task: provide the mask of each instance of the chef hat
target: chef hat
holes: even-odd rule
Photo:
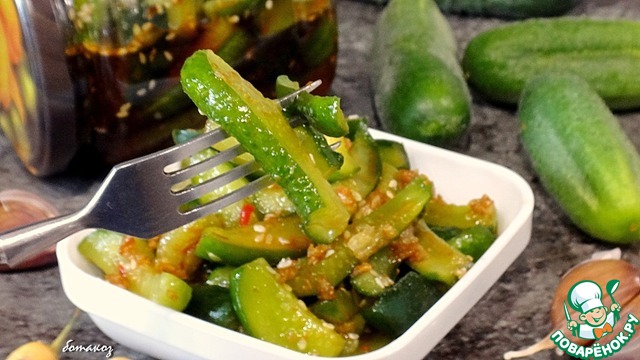
[[[569,294],[571,305],[574,309],[583,313],[587,312],[593,309],[604,306],[601,299],[602,297],[602,291],[599,285],[592,281],[586,281],[578,282],[570,289]]]

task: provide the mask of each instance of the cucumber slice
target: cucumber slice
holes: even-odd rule
[[[235,310],[246,332],[252,336],[303,353],[321,356],[338,356],[342,351],[345,344],[345,339],[316,316],[283,284],[278,281],[275,272],[264,259],[258,259],[241,266],[234,272],[230,286],[231,299]]]

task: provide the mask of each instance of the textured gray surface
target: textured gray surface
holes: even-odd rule
[[[532,240],[526,250],[463,320],[448,333],[426,359],[501,359],[504,352],[524,347],[545,336],[551,329],[548,312],[552,294],[560,276],[573,265],[588,257],[595,251],[609,249],[613,247],[592,240],[572,226],[568,220],[541,187],[523,152],[517,136],[515,111],[485,103],[476,98],[470,135],[467,144],[456,151],[504,165],[524,177],[532,186],[536,199]],[[73,307],[63,293],[56,266],[46,269],[0,275],[0,358],[4,358],[10,350],[27,341],[38,339],[51,341],[73,311]],[[371,28],[380,8],[355,1],[338,0],[340,24],[340,54],[338,62],[338,75],[333,86],[333,92],[342,97],[345,111],[366,116],[373,120],[368,81],[368,58],[372,35]],[[72,176],[59,176],[45,180],[33,178],[24,171],[5,140],[0,137],[0,189],[18,188],[32,191],[52,201],[63,213],[79,209],[97,188],[96,180]],[[585,0],[572,13],[599,17],[640,19],[640,3],[636,0]],[[101,344],[114,346],[116,355],[128,356],[133,359],[150,359],[118,344],[101,333],[84,314],[70,336],[78,344]],[[449,16],[462,50],[468,40],[480,31],[502,23],[497,20]],[[640,148],[640,112],[617,114],[636,147]],[[623,247],[623,257],[640,266],[640,246]],[[68,353],[63,355],[64,359],[101,359],[105,354]],[[530,358],[535,359],[558,359],[552,351],[546,351]]]

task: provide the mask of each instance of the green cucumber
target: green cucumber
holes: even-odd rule
[[[640,22],[619,19],[611,20],[566,17],[550,19],[533,19],[509,24],[483,32],[472,39],[466,48],[463,60],[463,66],[470,85],[489,100],[501,103],[516,104],[527,80],[531,77],[545,71],[572,72],[582,76],[598,93],[612,109],[628,109],[640,107],[640,66]]]
[[[230,265],[222,265],[213,269],[209,274],[205,283],[208,285],[216,286],[224,288],[229,288],[230,279],[232,275],[233,271],[235,271],[235,267]]]
[[[334,189],[344,187],[357,194],[358,197],[363,199],[373,191],[377,185],[382,171],[382,162],[379,153],[376,148],[375,141],[369,132],[366,119],[362,118],[352,118],[348,120],[349,133],[346,137],[351,143],[349,150],[349,154],[352,161],[357,166],[357,170],[349,177],[339,180],[333,182]]]
[[[390,246],[386,246],[374,254],[368,259],[367,263],[370,267],[369,269],[352,274],[350,281],[353,288],[359,293],[363,295],[373,297],[378,296],[388,287],[394,284],[398,269],[401,263],[401,259],[396,256]]]
[[[454,248],[464,254],[472,257],[473,261],[477,261],[493,243],[496,239],[495,233],[490,229],[484,226],[474,226],[466,229],[462,229],[455,235],[447,239],[446,242]]]
[[[308,156],[310,156],[315,165],[320,169],[324,176],[328,179],[341,168],[343,161],[342,155],[333,151],[329,145],[325,136],[307,123],[293,129],[298,137],[298,139],[303,146],[309,150]]]
[[[231,16],[233,15],[244,16],[249,13],[256,12],[259,6],[264,6],[263,0],[209,0],[202,3],[203,10],[209,17],[216,16]]]
[[[237,331],[241,331],[241,324],[234,310],[228,288],[207,284],[197,284],[192,287],[192,297],[187,307],[185,308],[184,313],[229,329]]]
[[[410,327],[434,304],[439,300],[442,295],[437,283],[423,277],[416,273],[411,271],[406,274],[395,284],[386,290],[376,302],[371,307],[364,309],[362,313],[368,324],[388,335],[395,338],[401,335]]]
[[[305,92],[298,94],[292,104],[285,108],[287,112],[293,115],[300,115],[307,119],[312,126],[320,132],[328,136],[337,137],[348,134],[349,128],[347,122],[340,104],[340,98],[335,96],[320,96]],[[287,75],[281,75],[276,80],[276,96],[280,98],[284,97],[300,89],[299,82],[291,80]]]
[[[436,196],[432,197],[425,207],[425,211],[422,218],[430,228],[434,229],[439,228],[446,228],[467,229],[476,226],[483,226],[489,229],[495,234],[497,234],[498,222],[498,216],[496,207],[494,201],[486,195],[479,198],[470,200],[467,204],[455,204],[447,202],[440,196]]]
[[[508,19],[517,19],[533,17],[542,17],[559,16],[564,14],[570,10],[577,4],[577,0],[435,0],[442,12],[447,13],[475,16],[498,17]],[[380,5],[386,5],[389,0],[361,0],[359,1]]]
[[[344,243],[360,261],[366,261],[369,257],[388,245],[395,238],[418,218],[431,197],[433,185],[422,177],[416,177],[396,194],[395,196],[373,211],[365,216],[354,220],[348,229],[351,235]]]
[[[295,276],[288,281],[295,294],[300,297],[320,294],[327,283],[335,287],[348,276],[359,261],[366,261],[369,257],[385,247],[414,221],[419,215],[431,196],[432,184],[426,182],[423,178],[417,177],[401,190],[391,199],[365,216],[354,220],[345,233],[349,234],[348,238],[343,236],[337,241],[329,245],[330,247],[320,259],[301,258],[296,262],[297,269]]]
[[[217,54],[228,63],[233,66],[241,63],[246,53],[254,44],[255,40],[249,32],[241,28],[236,28],[229,36],[225,42],[216,51]]]
[[[210,214],[194,221],[163,234],[157,238],[157,244],[155,254],[155,268],[159,270],[169,272],[184,280],[190,279],[198,270],[203,260],[197,256],[194,251],[204,229],[210,226],[220,226],[223,222],[222,217],[217,214]]]
[[[392,0],[382,12],[376,25],[372,51],[372,77],[373,97],[376,113],[383,128],[391,133],[431,144],[446,146],[455,144],[466,133],[470,120],[471,97],[457,57],[457,44],[449,24],[433,0]]]
[[[312,304],[308,307],[316,316],[330,323],[335,324],[345,323],[358,314],[359,310],[353,295],[349,291],[342,287],[335,290],[335,295],[332,299],[320,300]]]
[[[237,139],[247,151],[255,157],[256,161],[283,189],[296,208],[296,212],[303,220],[304,230],[311,239],[319,243],[330,243],[346,229],[351,216],[327,180],[308,155],[307,148],[300,143],[278,104],[274,101],[266,98],[250,83],[241,77],[240,74],[210,50],[198,50],[186,60],[181,70],[181,82],[185,91],[200,110],[209,118],[216,122],[229,134]]]
[[[243,176],[219,187],[208,193],[203,195],[195,201],[195,204],[189,203],[183,206],[185,210],[196,204],[205,204],[225,195],[248,184],[249,180]],[[223,174],[233,169],[234,165],[230,162],[226,162],[208,169],[190,179],[190,183],[195,186],[206,182]],[[219,211],[227,225],[231,225],[237,223],[240,212],[245,201],[241,200],[224,208]],[[182,161],[182,167],[187,167],[193,165],[210,158],[218,154],[213,148],[209,147],[197,153]]]
[[[230,265],[240,265],[258,258],[264,258],[273,265],[283,258],[297,258],[305,254],[310,242],[301,229],[299,216],[289,216],[282,218],[272,218],[246,226],[240,226],[229,228],[212,226],[203,230],[202,235],[195,249],[195,254],[204,259],[215,262],[220,262]]]
[[[578,0],[435,0],[443,12],[459,14],[498,17],[510,19],[517,19],[533,17],[545,17],[562,15],[572,9],[576,4]]]
[[[585,80],[574,75],[553,73],[542,75],[531,80],[524,89],[519,107],[519,119],[521,123],[521,139],[541,182],[577,227],[593,237],[614,243],[629,243],[640,240],[640,155],[602,99]]]
[[[262,189],[254,194],[250,197],[258,212],[262,214],[271,214],[282,217],[290,215],[295,212],[295,208],[292,202],[286,195],[280,186],[273,184],[266,188]]]
[[[331,137],[324,135],[328,143],[334,151],[342,156],[342,163],[339,169],[328,177],[329,182],[334,182],[348,178],[352,176],[361,169],[359,165],[351,154],[350,149],[352,144],[350,139],[344,136],[340,137]]]
[[[263,258],[240,266],[234,273],[230,285],[230,292],[233,305],[245,331],[251,336],[297,351],[308,354],[322,356],[338,356],[342,351],[345,344],[345,339],[322,320],[316,316],[283,284],[278,281],[276,273]]]
[[[451,286],[461,278],[473,264],[473,258],[463,253],[451,245],[441,238],[426,225],[423,220],[417,223],[415,234],[418,240],[418,245],[412,257],[407,260],[410,267],[426,278]]]
[[[383,163],[387,163],[393,166],[398,169],[410,169],[411,167],[410,161],[407,152],[402,143],[396,141],[385,139],[376,139],[376,144],[381,158]]]
[[[157,270],[153,265],[154,257],[153,251],[150,247],[147,240],[128,236],[114,232],[100,229],[92,232],[83,239],[78,246],[78,252],[103,272],[106,280],[111,283],[122,287],[132,292],[156,303],[181,312],[188,304],[192,295],[192,289],[185,281],[170,273]]]
[[[321,294],[328,285],[335,287],[346,278],[357,264],[358,260],[350,249],[339,241],[329,244],[327,250],[319,259],[311,259],[308,257],[303,257],[295,261],[296,272],[294,276],[286,282],[296,296],[301,297],[313,296]]]
[[[395,167],[391,165],[387,162],[382,162],[382,169],[377,186],[374,190],[375,193],[382,194],[390,198],[395,195],[398,191],[398,181],[395,176],[399,175],[399,170]]]

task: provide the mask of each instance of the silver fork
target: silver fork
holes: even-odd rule
[[[177,228],[205,215],[215,212],[250,195],[272,183],[270,175],[262,175],[241,188],[226,194],[206,204],[186,209],[184,205],[233,181],[256,172],[260,167],[255,161],[247,162],[201,184],[193,186],[180,186],[187,180],[209,169],[233,159],[245,151],[240,145],[236,145],[213,156],[183,169],[175,165],[181,161],[229,137],[222,129],[218,128],[184,143],[135,159],[116,165],[109,173],[96,193],[85,207],[74,213],[58,217],[0,234],[0,264],[14,266],[70,235],[85,228],[103,228],[141,238],[149,238]],[[311,92],[321,84],[320,80],[308,84],[291,94],[277,100],[283,108],[291,104],[300,92]]]

